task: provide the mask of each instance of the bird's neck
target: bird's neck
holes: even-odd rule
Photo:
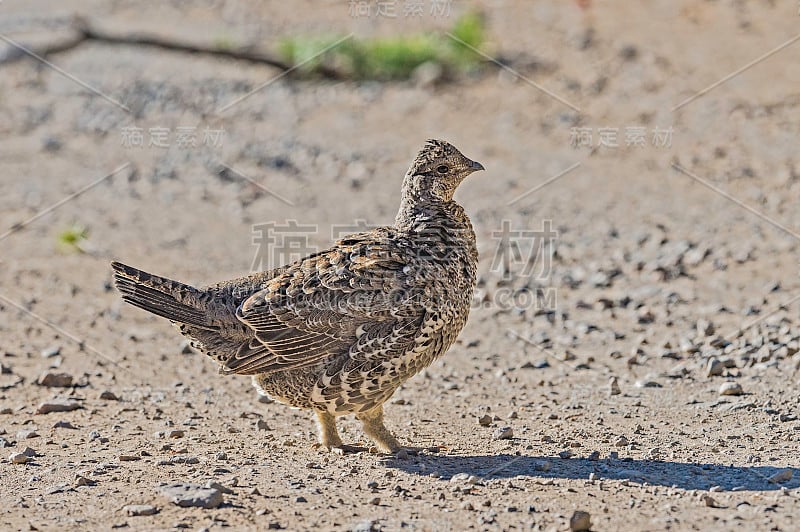
[[[463,226],[472,228],[470,222],[464,210],[458,203],[451,199],[444,199],[431,194],[421,195],[408,195],[404,193],[402,197],[400,208],[395,219],[395,227],[401,231],[412,232],[417,232],[432,224],[442,223],[454,227]]]

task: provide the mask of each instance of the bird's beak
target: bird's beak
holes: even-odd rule
[[[473,171],[481,171],[485,170],[484,166],[480,163],[475,161],[471,161],[470,170]]]

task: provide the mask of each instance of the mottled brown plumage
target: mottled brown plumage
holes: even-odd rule
[[[383,451],[397,451],[401,446],[384,425],[382,405],[399,386],[446,352],[466,323],[476,279],[477,254],[474,231],[462,207],[452,200],[456,188],[467,175],[484,167],[470,160],[445,141],[429,140],[412,163],[403,181],[401,205],[393,226],[347,236],[332,247],[280,268],[198,289],[114,262],[115,282],[125,301],[172,321],[197,349],[220,363],[220,373],[250,375],[259,391],[280,402],[317,412],[321,443],[327,447],[343,447],[335,426],[335,416],[353,413],[362,421],[365,431]]]

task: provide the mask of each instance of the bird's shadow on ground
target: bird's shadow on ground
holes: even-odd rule
[[[386,460],[386,465],[412,474],[425,475],[435,474],[446,480],[461,472],[485,480],[520,477],[545,480],[550,479],[588,479],[593,472],[596,479],[626,480],[631,483],[675,487],[688,490],[695,489],[705,490],[718,485],[722,490],[744,490],[765,491],[800,487],[800,471],[795,469],[791,478],[781,482],[770,480],[772,476],[787,469],[773,466],[739,466],[703,463],[686,463],[654,460],[612,459],[591,460],[584,458],[568,458],[501,454],[464,456],[428,454],[422,454],[405,460],[390,458]]]

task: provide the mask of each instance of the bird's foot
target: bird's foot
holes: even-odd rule
[[[340,455],[349,454],[355,454],[364,452],[369,451],[369,448],[367,447],[356,445],[342,444],[337,446],[330,448],[330,451]]]
[[[362,446],[345,444],[339,443],[335,445],[325,445],[321,443],[315,443],[312,447],[315,449],[331,452],[341,455],[348,454],[353,454],[370,451],[370,448]]]

